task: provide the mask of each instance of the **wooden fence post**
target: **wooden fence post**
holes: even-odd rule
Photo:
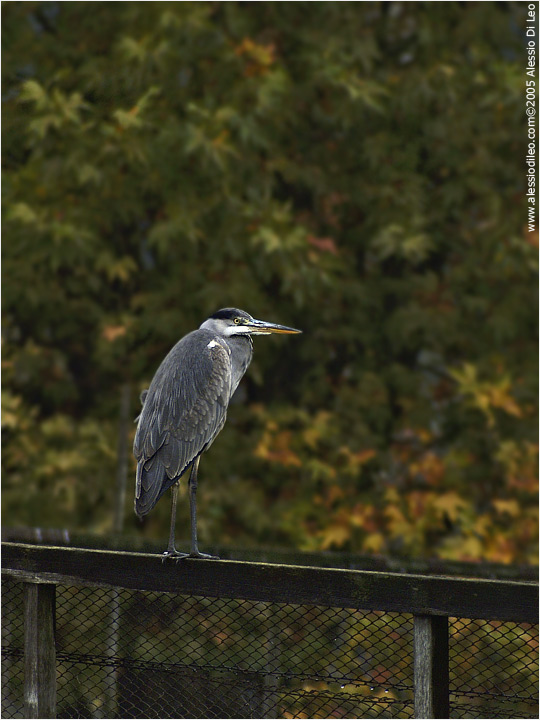
[[[414,718],[449,718],[449,633],[448,618],[443,616],[414,615]]]
[[[55,618],[55,597],[56,585],[31,582],[24,582],[24,697],[26,717],[30,719],[39,718],[56,718],[56,660],[54,630]]]

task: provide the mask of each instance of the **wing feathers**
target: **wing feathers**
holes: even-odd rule
[[[149,512],[163,493],[179,478],[195,458],[211,444],[223,426],[231,393],[231,362],[228,347],[216,340],[208,331],[198,330],[181,339],[167,356],[158,369],[145,398],[138,424],[134,445],[134,454],[138,461],[136,499],[136,510],[139,515]]]

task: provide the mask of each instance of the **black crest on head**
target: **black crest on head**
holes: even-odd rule
[[[213,319],[217,319],[232,320],[236,317],[242,317],[247,319],[251,319],[251,316],[246,312],[236,308],[224,308],[219,310],[210,317]]]

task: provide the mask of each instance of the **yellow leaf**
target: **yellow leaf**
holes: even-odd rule
[[[362,545],[363,549],[367,552],[380,553],[385,544],[384,534],[377,532],[368,535],[364,540]]]
[[[473,530],[476,536],[479,537],[484,538],[488,536],[492,528],[493,520],[492,515],[485,514],[477,517],[473,525]]]
[[[401,537],[410,535],[411,526],[410,524],[399,507],[390,505],[385,508],[384,513],[387,520],[388,530],[391,537]]]
[[[442,514],[446,514],[451,521],[455,521],[461,515],[464,510],[468,508],[469,503],[461,497],[455,491],[451,491],[439,496],[433,501],[433,507]]]
[[[503,410],[507,413],[519,418],[523,416],[523,412],[509,393],[509,381],[505,381],[504,383],[491,389],[491,403],[493,406]]]
[[[453,560],[473,561],[482,559],[483,555],[483,544],[479,539],[473,536],[467,537],[453,537],[448,539],[442,546],[438,554],[442,559]]]
[[[322,540],[320,547],[323,551],[333,546],[338,547],[343,546],[350,538],[350,531],[349,527],[340,524],[338,525],[331,525],[320,533]]]
[[[399,500],[399,495],[396,489],[396,488],[391,487],[393,488],[388,488],[385,493],[385,501],[388,503],[397,503]]]
[[[507,514],[511,517],[516,517],[520,514],[521,510],[518,502],[514,499],[499,499],[497,500],[493,500],[492,504],[497,512],[497,513],[502,514]]]

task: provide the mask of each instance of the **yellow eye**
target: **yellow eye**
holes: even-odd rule
[[[237,325],[241,323],[241,321],[239,317],[235,317],[234,319],[234,323]]]

